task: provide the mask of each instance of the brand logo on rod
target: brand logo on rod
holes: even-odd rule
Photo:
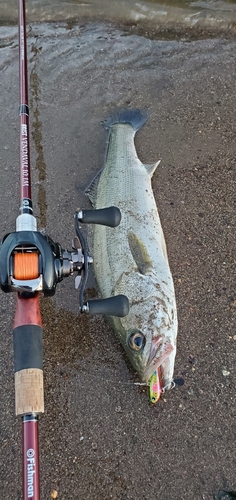
[[[35,457],[34,459],[35,453],[34,449],[30,448],[31,449],[28,449],[26,453],[27,457],[27,484],[28,498],[33,498],[34,496],[34,484],[35,464]]]
[[[23,186],[29,186],[29,174],[28,155],[28,144],[27,129],[27,125],[22,123],[21,128],[21,132],[22,136],[21,145],[22,165],[23,182]]]
[[[22,25],[20,28],[20,37],[21,53],[21,60],[24,61],[24,29]]]

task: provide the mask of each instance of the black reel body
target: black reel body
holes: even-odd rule
[[[46,295],[53,295],[55,292],[56,285],[63,277],[63,265],[62,250],[59,244],[53,242],[50,238],[36,231],[18,231],[7,235],[3,238],[0,250],[0,285],[3,291],[8,293],[13,291],[20,292],[34,293],[38,291],[42,292]],[[17,253],[29,253],[32,252],[38,252],[38,278],[21,280],[15,278],[14,267],[14,255]]]
[[[129,303],[127,297],[123,295],[112,297],[105,299],[89,300],[84,304],[84,294],[88,276],[88,268],[92,260],[87,251],[87,245],[81,230],[79,223],[95,223],[115,227],[120,223],[121,217],[120,210],[116,207],[109,207],[104,209],[77,211],[74,216],[77,238],[74,239],[74,247],[72,251],[63,250],[60,244],[54,242],[49,236],[45,235],[38,231],[18,231],[5,235],[0,246],[0,287],[5,293],[14,292],[29,296],[41,291],[46,296],[51,296],[55,294],[56,286],[63,278],[71,275],[75,272],[79,273],[76,279],[77,287],[81,288],[79,294],[80,306],[80,311],[92,314],[103,314],[122,317],[128,314],[129,310]],[[16,257],[26,257],[30,258],[33,253],[36,257],[36,272],[31,278],[30,273],[26,268],[24,275],[19,277],[16,271]]]

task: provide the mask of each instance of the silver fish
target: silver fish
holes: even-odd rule
[[[127,295],[130,303],[130,313],[124,318],[111,317],[112,325],[134,368],[138,371],[141,381],[149,382],[154,373],[162,374],[161,387],[169,388],[173,380],[174,363],[176,354],[177,314],[174,287],[169,265],[164,237],[151,185],[151,178],[159,162],[152,165],[144,165],[138,158],[134,143],[134,137],[137,130],[145,123],[146,119],[139,110],[123,111],[104,122],[105,128],[109,130],[109,138],[105,164],[97,184],[93,183],[87,192],[96,209],[113,205],[119,208],[122,216],[120,225],[116,228],[110,228],[98,225],[94,226],[93,243],[93,254],[95,274],[100,293],[103,298],[120,294]]]

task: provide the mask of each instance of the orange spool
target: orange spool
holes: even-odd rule
[[[38,278],[39,274],[38,253],[36,252],[31,252],[29,253],[26,252],[22,253],[15,253],[14,258],[14,278],[18,280],[28,280]]]

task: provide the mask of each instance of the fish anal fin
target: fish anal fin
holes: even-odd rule
[[[87,188],[86,187],[85,193],[89,198],[93,206],[95,206],[97,195],[97,190],[101,174],[101,171],[99,171],[99,172],[92,181]]]
[[[128,234],[128,241],[130,250],[134,260],[140,273],[144,275],[149,273],[148,272],[152,267],[152,261],[150,257],[147,249],[144,243],[131,231],[129,231]]]
[[[152,177],[152,176],[154,173],[156,169],[160,163],[161,160],[158,161],[152,164],[144,164],[144,166],[148,174]]]

